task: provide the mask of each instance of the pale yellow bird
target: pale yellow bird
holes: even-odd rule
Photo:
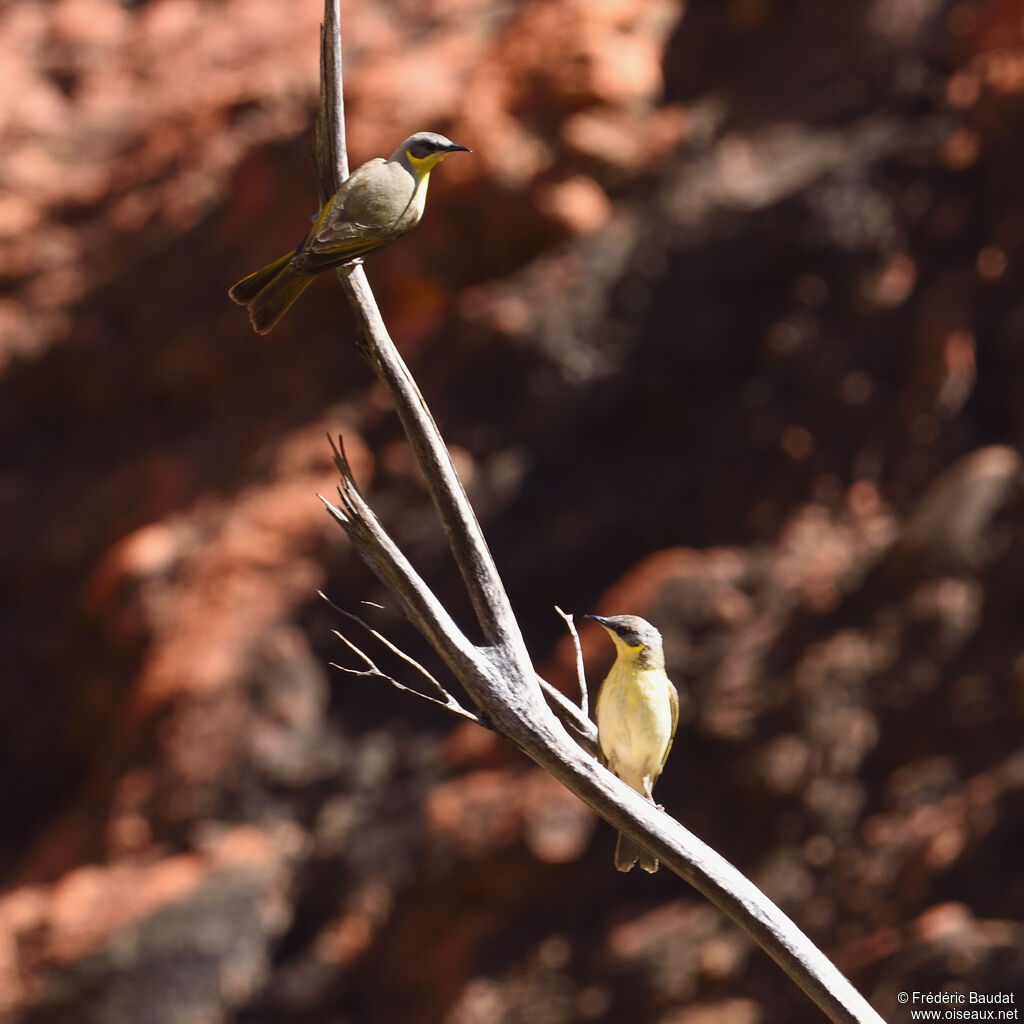
[[[377,157],[356,169],[322,208],[301,244],[295,249],[237,282],[229,291],[231,300],[248,307],[253,328],[259,333],[267,333],[319,273],[355,261],[392,243],[414,227],[423,216],[430,173],[447,155],[469,149],[433,132],[419,132],[404,140],[387,159]]]
[[[633,789],[654,804],[652,790],[665,765],[678,724],[679,706],[677,690],[666,675],[662,638],[658,630],[644,619],[629,615],[607,617],[587,616],[603,625],[615,644],[616,658],[600,689],[596,704],[599,749],[602,762]],[[618,871],[629,872],[636,863],[649,874],[658,870],[658,859],[621,832],[617,840],[614,862]]]

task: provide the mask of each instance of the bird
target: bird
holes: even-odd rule
[[[614,774],[653,804],[652,789],[663,769],[672,745],[679,718],[678,692],[666,674],[662,636],[656,628],[644,619],[634,615],[601,616],[587,615],[608,631],[615,646],[616,658],[599,690],[595,711],[600,759]],[[654,873],[659,868],[657,859],[627,836],[619,832],[613,861],[617,870],[628,873],[637,862],[645,872]]]
[[[315,277],[329,269],[348,264],[389,245],[416,225],[423,215],[430,174],[437,165],[453,152],[471,150],[439,134],[423,131],[405,138],[388,158],[376,157],[358,167],[320,210],[300,246],[237,282],[228,292],[230,299],[247,307],[254,330],[261,335],[269,331]]]

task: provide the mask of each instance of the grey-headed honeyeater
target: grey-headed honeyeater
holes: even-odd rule
[[[600,689],[596,704],[599,749],[602,762],[624,782],[653,803],[652,790],[665,765],[678,723],[679,707],[677,690],[666,675],[662,639],[658,630],[642,618],[629,615],[606,617],[592,615],[587,617],[600,623],[610,635],[615,645],[616,658]],[[618,871],[627,872],[637,863],[650,874],[658,870],[658,859],[620,832],[616,845],[614,863]]]
[[[331,268],[355,261],[390,244],[416,225],[422,217],[431,170],[452,152],[471,150],[433,132],[419,132],[404,140],[387,159],[375,157],[355,170],[321,209],[302,243],[294,250],[242,279],[229,290],[229,296],[238,304],[247,306],[254,329],[261,334],[268,332],[317,275]]]

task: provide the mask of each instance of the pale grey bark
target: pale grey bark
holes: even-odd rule
[[[675,820],[626,786],[594,758],[595,727],[579,708],[536,675],[506,593],[478,523],[436,425],[412,377],[388,333],[361,265],[337,271],[359,326],[358,348],[393,402],[425,480],[477,618],[484,642],[478,646],[466,637],[390,537],[359,492],[341,446],[334,450],[341,479],[338,504],[325,503],[359,552],[400,603],[403,610],[472,699],[476,711],[465,710],[432,676],[428,679],[441,698],[426,697],[461,717],[472,717],[499,733],[558,779],[614,827],[654,853],[665,866],[692,885],[746,930],[836,1024],[880,1024],[881,1018],[828,959],[779,908],[737,870]],[[338,0],[326,0],[321,59],[323,77],[317,149],[321,199],[328,198],[348,174],[344,127]],[[366,668],[364,672],[399,686],[349,640]]]

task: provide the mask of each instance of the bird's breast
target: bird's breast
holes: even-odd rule
[[[617,662],[609,673],[598,696],[596,712],[600,747],[608,763],[623,777],[635,775],[640,776],[658,771],[672,737],[672,711],[665,673],[659,669],[642,669]]]
[[[360,224],[386,231],[404,232],[416,224],[422,215],[426,194],[425,180],[418,181],[407,169],[396,163],[384,163],[372,169],[358,189],[353,189],[345,204],[347,218]]]

